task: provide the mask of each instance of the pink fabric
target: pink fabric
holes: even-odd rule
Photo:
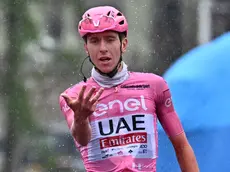
[[[76,142],[76,145],[80,152],[86,169],[89,172],[98,172],[111,171],[116,172],[127,171],[133,171],[152,172],[156,171],[156,160],[158,156],[158,145],[157,120],[159,119],[168,136],[172,137],[183,132],[183,129],[178,117],[174,109],[169,89],[166,83],[162,77],[153,74],[143,73],[131,72],[128,80],[114,88],[106,88],[99,100],[96,111],[91,115],[90,120],[92,131],[92,137],[90,143],[84,147],[80,145]],[[69,127],[71,126],[73,119],[73,113],[66,104],[63,98],[60,98],[60,103],[61,109],[67,121]],[[66,90],[65,92],[72,97],[76,97],[81,88],[84,83],[80,83]],[[98,89],[101,87],[91,78],[87,81],[88,89],[94,86]]]

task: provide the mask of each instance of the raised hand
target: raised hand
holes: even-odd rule
[[[105,89],[101,88],[96,93],[96,88],[94,87],[92,87],[89,91],[86,96],[84,96],[85,92],[87,86],[85,85],[84,84],[81,90],[77,99],[73,99],[68,96],[67,94],[61,94],[61,95],[65,100],[68,106],[73,110],[74,114],[74,118],[75,122],[80,122],[85,120],[95,111],[98,100],[102,94],[104,90]]]

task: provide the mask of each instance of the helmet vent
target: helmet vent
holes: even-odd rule
[[[123,20],[118,23],[121,25],[125,24],[124,23],[124,20]]]
[[[107,16],[110,16],[111,12],[110,10],[107,14]]]

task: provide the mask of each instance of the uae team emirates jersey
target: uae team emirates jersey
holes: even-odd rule
[[[90,117],[89,119],[92,130],[92,135],[91,140],[87,146],[82,146],[75,141],[77,147],[81,154],[85,168],[87,172],[136,172],[142,171],[151,172],[156,172],[156,161],[158,154],[157,120],[160,121],[168,136],[172,137],[182,133],[183,129],[176,113],[174,110],[170,92],[168,87],[163,78],[157,75],[146,73],[130,72],[129,78],[121,84],[112,88],[106,88],[100,98],[95,111]],[[60,103],[61,109],[67,121],[69,127],[71,127],[73,120],[73,112],[67,105],[64,99],[60,96]],[[82,82],[66,90],[65,93],[73,98],[77,98],[80,91],[84,83]],[[91,78],[87,82],[86,94],[93,85],[98,91],[101,87]]]

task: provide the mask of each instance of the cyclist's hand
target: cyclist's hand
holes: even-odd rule
[[[68,106],[73,110],[74,114],[74,119],[76,122],[80,122],[85,120],[95,111],[98,100],[102,94],[104,90],[105,89],[101,88],[96,93],[96,88],[94,87],[92,87],[89,91],[86,96],[84,96],[86,88],[86,84],[85,86],[84,84],[81,90],[77,99],[73,99],[71,98],[66,94],[61,94],[61,95],[65,100]]]

